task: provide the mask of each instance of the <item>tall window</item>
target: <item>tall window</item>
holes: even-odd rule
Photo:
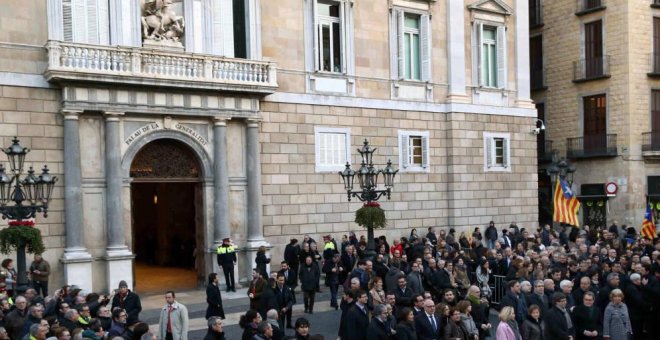
[[[607,110],[607,100],[605,94],[600,94],[598,95],[588,96],[583,98],[584,118],[584,128],[583,132],[584,140],[584,150],[599,150],[607,147],[607,142],[606,118]]]
[[[497,54],[496,49],[497,45],[496,36],[496,28],[494,27],[485,26],[482,31],[482,44],[481,49],[482,53],[480,63],[481,61],[481,77],[483,86],[492,87],[497,87]]]
[[[109,5],[108,0],[62,0],[63,36],[65,41],[93,44],[100,44],[102,45],[109,44]]]
[[[529,24],[530,28],[538,27],[538,26],[542,25],[543,21],[542,16],[542,7],[541,0],[529,0],[528,7],[529,5]]]
[[[507,62],[505,53],[506,49],[506,26],[497,26],[476,22],[473,27],[473,67],[475,79],[481,87],[505,88],[506,82],[506,66]]]
[[[585,24],[585,64],[586,78],[598,77],[604,74],[603,61],[603,52],[602,29],[602,23],[601,19],[596,21]]]
[[[530,71],[531,89],[534,90],[542,89],[544,85],[543,58],[543,46],[542,42],[543,38],[541,34],[530,38]]]
[[[344,170],[346,162],[350,160],[350,156],[349,152],[350,146],[350,129],[342,128],[337,128],[315,127],[315,148],[316,172],[335,171]]]
[[[318,23],[316,27],[318,39],[317,55],[319,68],[320,70],[330,72],[342,72],[342,54],[343,46],[341,30],[341,7],[339,2],[331,1],[319,1],[317,4],[317,21]]]
[[[653,68],[652,72],[656,73],[660,72],[660,17],[654,17],[653,20]]]
[[[421,62],[420,57],[420,16],[406,13],[404,17],[404,24],[404,79],[420,80],[420,66]]]
[[[660,95],[660,90],[653,90],[651,98],[652,103],[651,122],[652,128],[652,132],[660,137]]]
[[[399,8],[393,8],[390,20],[390,33],[391,63],[392,78],[395,79],[419,81],[430,81],[431,47],[430,15],[424,12],[412,10],[412,12]]]

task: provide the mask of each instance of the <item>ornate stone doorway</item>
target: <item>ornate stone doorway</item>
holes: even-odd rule
[[[203,208],[200,164],[192,150],[182,142],[170,139],[158,139],[147,144],[137,152],[130,167],[131,186],[132,250],[135,255],[135,286],[141,292],[147,292],[162,293],[162,289],[191,289],[197,287],[204,277],[204,255]]]

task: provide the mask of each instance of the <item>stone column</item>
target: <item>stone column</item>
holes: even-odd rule
[[[464,32],[465,14],[464,0],[447,0],[447,27],[448,35],[447,39],[448,51],[448,60],[449,92],[448,101],[465,101],[468,99],[465,91],[466,87],[465,70],[465,37]]]
[[[247,242],[245,248],[245,263],[239,265],[242,274],[241,278],[249,280],[251,276],[251,271],[255,264],[254,260],[259,246],[265,246],[270,249],[270,244],[266,242],[263,236],[262,214],[263,210],[262,203],[261,169],[260,158],[259,127],[259,121],[255,120],[247,120],[246,144],[247,192]]]
[[[133,286],[132,263],[133,255],[128,249],[125,243],[123,217],[122,192],[121,156],[120,123],[120,118],[124,113],[112,112],[105,112],[105,175],[106,189],[105,193],[106,199],[106,227],[107,235],[106,258],[108,266],[108,288],[116,288],[120,280],[125,280],[131,290]]]
[[[79,118],[82,111],[73,111],[63,110],[64,122],[64,200],[66,245],[61,260],[64,265],[65,280],[67,284],[76,284],[85,289],[92,290],[92,258],[84,245],[84,232],[82,214],[82,186]]]
[[[516,49],[516,70],[517,104],[523,107],[534,108],[530,93],[530,72],[529,49],[529,19],[528,15],[516,15],[515,43]],[[516,6],[515,13],[528,13],[528,1],[516,1]]]
[[[227,126],[227,118],[217,116],[214,120],[213,136],[214,140],[213,148],[214,166],[214,246],[216,247],[222,244],[222,239],[231,236],[229,225],[229,211],[228,206],[229,202],[228,198],[229,194],[229,182],[227,158],[228,157],[227,150],[226,134]]]

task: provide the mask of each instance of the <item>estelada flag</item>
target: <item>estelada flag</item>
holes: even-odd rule
[[[652,240],[657,236],[657,232],[652,209],[650,203],[647,203],[647,207],[645,212],[641,230],[640,233],[645,237]]]
[[[580,207],[580,201],[577,199],[568,185],[563,179],[559,179],[556,184],[554,195],[554,211],[553,220],[556,222],[562,222],[578,228],[579,224],[577,214]]]

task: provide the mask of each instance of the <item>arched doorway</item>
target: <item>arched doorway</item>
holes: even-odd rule
[[[171,139],[158,139],[147,144],[138,151],[130,166],[131,188],[132,243],[132,249],[135,256],[135,289],[142,293],[162,293],[164,289],[172,289],[183,290],[196,288],[204,276],[203,236],[203,212],[200,162],[190,147],[179,141]]]

